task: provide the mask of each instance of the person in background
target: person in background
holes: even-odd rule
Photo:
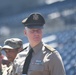
[[[0,65],[2,61],[2,60],[4,57],[2,53],[1,54],[2,46],[0,46]]]
[[[0,75],[14,75],[13,63],[15,58],[17,54],[18,52],[19,54],[19,50],[20,52],[23,48],[23,44],[21,39],[17,38],[9,38],[11,39],[6,39],[4,42],[4,47],[3,45],[2,50],[4,50],[8,59],[9,63],[9,65],[4,68],[3,69],[4,65],[1,65],[1,72],[2,74]]]
[[[1,52],[2,48],[2,46],[0,46],[0,75],[1,75],[2,72],[1,71],[2,65],[1,67],[3,57],[4,57]]]
[[[66,75],[63,62],[61,57],[58,51],[56,50],[52,47],[46,44],[42,41],[42,37],[43,31],[42,31],[45,24],[45,20],[41,14],[39,13],[32,13],[29,17],[23,20],[22,23],[23,23],[25,27],[24,32],[25,36],[28,38],[29,44],[27,48],[23,51],[18,54],[16,58],[14,63],[15,67],[16,71],[15,69],[15,74],[18,75]]]
[[[0,75],[2,75],[2,69],[5,69],[6,67],[9,63],[9,62],[6,56],[2,54],[1,50],[2,52],[2,46],[0,46]]]

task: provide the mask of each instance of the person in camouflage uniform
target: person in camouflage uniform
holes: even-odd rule
[[[8,66],[7,65],[6,66],[5,65],[1,65],[1,72],[2,74],[1,75],[14,75],[14,68],[13,68],[13,63],[15,58],[18,52],[19,53],[19,51],[21,51],[23,49],[23,43],[22,43],[22,40],[18,38],[11,38],[4,41],[4,46],[2,47],[2,50],[4,50],[6,54],[6,56],[7,56],[8,60],[10,62]],[[4,67],[5,66],[5,67]]]

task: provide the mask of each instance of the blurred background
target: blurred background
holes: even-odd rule
[[[34,12],[38,12],[42,14],[44,17],[46,21],[46,24],[44,29],[43,40],[44,42],[52,46],[56,49],[58,50],[62,57],[64,64],[66,72],[67,75],[75,75],[76,73],[76,0],[0,0],[0,45],[3,46],[4,41],[9,38],[16,37],[17,37],[23,40],[24,45],[25,47],[28,42],[27,38],[24,35],[24,27],[22,23],[21,22],[24,18],[29,17],[27,16]]]

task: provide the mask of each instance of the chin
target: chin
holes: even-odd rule
[[[35,40],[35,43],[38,44],[40,43],[40,40]]]
[[[34,42],[39,43],[41,41],[39,40],[34,40]]]

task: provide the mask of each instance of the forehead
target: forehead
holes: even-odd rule
[[[31,28],[28,30],[43,30],[41,29]]]
[[[25,27],[26,30],[43,30],[40,28],[31,28]]]

